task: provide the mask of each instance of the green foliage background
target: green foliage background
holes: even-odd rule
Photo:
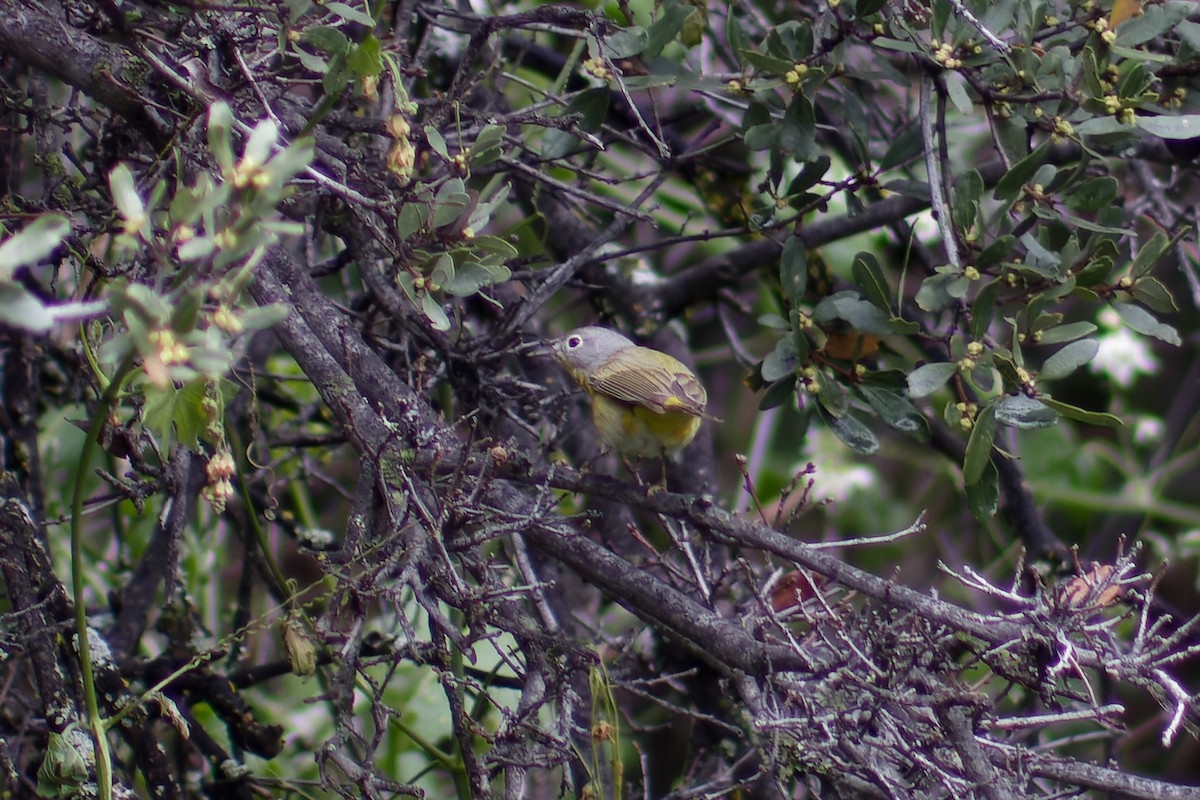
[[[1200,17],[1193,2],[969,2],[453,4],[430,2],[97,5],[21,2],[0,18],[5,196],[0,249],[0,340],[6,680],[0,761],[10,795],[116,794],[365,796],[1048,796],[1063,789],[1164,798],[1195,783],[1195,634],[1200,508],[1194,493],[1200,363],[1196,356]],[[713,416],[656,492],[598,447],[581,396],[541,351],[550,339],[597,320],[684,359],[707,385]]]

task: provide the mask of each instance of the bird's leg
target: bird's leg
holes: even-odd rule
[[[639,467],[640,465],[640,457],[637,461],[637,464],[631,463],[625,455],[620,455],[621,460],[635,482],[640,487],[644,487],[645,485],[640,475]]]
[[[649,488],[648,494],[651,495],[668,492],[667,471],[667,455],[664,449],[660,452],[661,472],[661,483],[652,485]]]

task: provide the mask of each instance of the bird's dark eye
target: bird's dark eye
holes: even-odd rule
[[[582,343],[582,338],[578,336],[573,336],[568,338],[567,346],[572,349],[579,347]]]

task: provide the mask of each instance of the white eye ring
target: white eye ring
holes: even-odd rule
[[[567,342],[567,346],[572,349],[579,347],[583,342],[582,337],[574,336],[569,338]]]

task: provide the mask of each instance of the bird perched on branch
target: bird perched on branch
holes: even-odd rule
[[[595,426],[602,440],[624,457],[665,457],[679,452],[694,439],[703,419],[718,421],[706,413],[707,393],[697,377],[687,366],[666,353],[638,345],[620,333],[606,328],[590,326],[576,329],[553,342],[552,353],[590,397]]]

